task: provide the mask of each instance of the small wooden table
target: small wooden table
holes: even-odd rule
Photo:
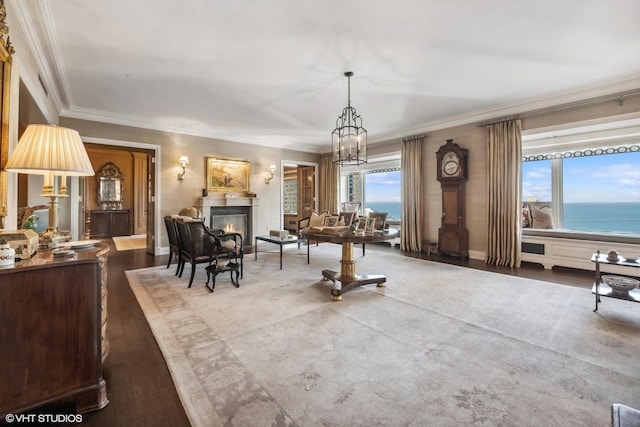
[[[288,238],[281,238],[274,236],[255,236],[254,260],[257,260],[258,246],[258,240],[271,243],[279,245],[280,251],[280,271],[282,269],[283,246],[289,244],[298,243],[298,240],[296,236],[291,236]]]
[[[328,234],[306,231],[302,231],[301,235],[308,240],[315,240],[323,242],[340,243],[342,247],[341,269],[339,273],[332,270],[322,270],[323,280],[331,280],[334,284],[331,293],[333,301],[338,301],[342,300],[342,294],[358,286],[375,283],[379,287],[384,287],[386,282],[386,276],[379,274],[357,275],[355,266],[356,262],[353,253],[354,244],[380,242],[393,239],[398,236],[398,230],[394,229],[389,229],[374,234],[356,235],[352,231],[348,231],[342,234]]]

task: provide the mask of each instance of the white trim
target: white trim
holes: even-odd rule
[[[154,234],[154,254],[157,256],[164,254],[159,244],[163,222],[161,225],[161,197],[158,196],[161,194],[161,180],[159,180],[161,168],[161,146],[156,144],[151,144],[131,141],[115,140],[91,137],[82,137],[83,141],[91,143],[124,147],[133,148],[138,148],[154,150],[155,154],[154,171],[155,169],[155,185],[154,192],[155,196],[154,205],[154,223],[155,227]]]
[[[623,145],[630,142],[637,143],[640,138],[640,112],[627,114],[559,125],[523,131],[522,136],[523,155],[530,155],[552,153],[598,147],[610,147]]]

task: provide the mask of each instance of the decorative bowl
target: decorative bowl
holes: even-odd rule
[[[620,276],[610,275],[602,275],[602,282],[611,287],[613,291],[622,292],[627,292],[638,287],[640,285],[640,281],[632,278]]]

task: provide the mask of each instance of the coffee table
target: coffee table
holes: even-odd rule
[[[274,236],[255,236],[255,246],[254,250],[255,260],[257,260],[258,248],[258,241],[262,241],[278,245],[280,249],[280,270],[282,270],[283,245],[291,244],[297,244],[298,240],[296,236],[290,236],[287,238],[281,238]]]

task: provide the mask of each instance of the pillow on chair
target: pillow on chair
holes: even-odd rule
[[[310,217],[308,226],[311,227],[319,227],[324,225],[324,221],[325,217],[329,214],[326,212],[318,213],[314,211],[313,210]]]

